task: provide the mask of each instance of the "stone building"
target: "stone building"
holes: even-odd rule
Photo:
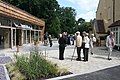
[[[106,36],[108,34],[106,34],[108,30],[113,31],[115,35],[115,37],[116,45],[120,45],[120,27],[119,29],[120,25],[115,25],[119,23],[120,17],[120,10],[119,6],[120,4],[120,0],[99,0],[98,9],[97,7],[96,17],[94,25],[94,30],[93,30],[97,37],[98,38]],[[97,33],[98,28],[99,30]]]
[[[25,44],[28,44],[34,42],[35,39],[37,39],[37,41],[40,41],[43,37],[45,25],[45,22],[42,20],[22,10],[16,7],[2,1],[0,1],[0,49],[8,48],[12,48],[16,46],[16,45],[20,45],[21,46]]]

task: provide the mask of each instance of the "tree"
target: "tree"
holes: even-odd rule
[[[57,1],[55,0],[2,0],[5,1],[24,10],[37,17],[45,21],[46,28],[45,29],[45,33],[46,31],[52,35],[56,36],[58,33],[66,31],[66,32],[71,33],[75,32],[76,21],[75,18],[76,14],[75,9],[74,9],[71,7],[60,7]]]
[[[90,29],[91,31],[92,23],[92,19],[90,22],[86,22],[85,19],[81,18],[79,18],[77,22],[75,23],[77,23],[76,30],[80,31],[81,32],[85,31],[88,32],[89,32]]]
[[[72,32],[74,32],[73,29],[74,29],[76,20],[75,19],[76,14],[75,9],[74,9],[71,7],[61,7],[59,10],[59,14],[60,22],[61,26],[60,27],[62,32],[74,33]]]

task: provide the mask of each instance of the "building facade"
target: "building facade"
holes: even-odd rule
[[[94,21],[96,21],[94,25],[94,31],[98,38],[100,37],[98,36],[105,36],[108,30],[113,31],[115,35],[116,46],[117,45],[119,45],[120,43],[119,39],[120,39],[119,25],[115,26],[115,25],[117,21],[117,25],[119,20],[120,20],[120,10],[119,6],[120,4],[120,0],[99,0],[99,2],[96,14],[96,20]],[[104,28],[105,30],[105,31],[99,34],[100,33],[95,30],[100,27],[97,26],[95,25],[98,24],[99,25],[97,21],[100,21],[98,20],[102,20],[104,25],[100,25],[101,28]],[[105,34],[102,34],[103,33]]]
[[[31,43],[35,41],[36,39],[36,41],[40,41],[43,37],[45,25],[45,22],[30,14],[16,7],[2,1],[0,1],[0,49],[8,48],[12,48],[18,45],[21,46],[25,44]]]

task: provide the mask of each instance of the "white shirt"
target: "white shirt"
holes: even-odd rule
[[[90,43],[89,45],[90,42],[90,40],[87,35],[85,38],[85,48],[89,48]]]

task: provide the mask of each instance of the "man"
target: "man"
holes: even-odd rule
[[[85,38],[86,32],[84,30],[82,33],[82,43],[83,55],[85,55]],[[84,57],[83,58],[84,60]]]
[[[82,41],[82,37],[80,36],[80,32],[78,30],[76,33],[76,42],[77,52],[78,58],[75,60],[80,61],[81,61],[81,51]]]
[[[112,53],[113,47],[115,46],[114,33],[112,32],[109,33],[111,34],[107,36],[106,43],[106,47],[107,47],[109,52],[108,56],[108,60],[112,60],[112,58],[110,58],[110,57]]]
[[[89,34],[87,33],[86,32],[84,40],[85,42],[85,47],[84,60],[85,62],[89,60],[88,59],[89,47],[90,39],[88,37]]]
[[[93,55],[93,50],[94,44],[96,41],[96,37],[95,39],[94,34],[91,34],[90,43],[91,55]]]

